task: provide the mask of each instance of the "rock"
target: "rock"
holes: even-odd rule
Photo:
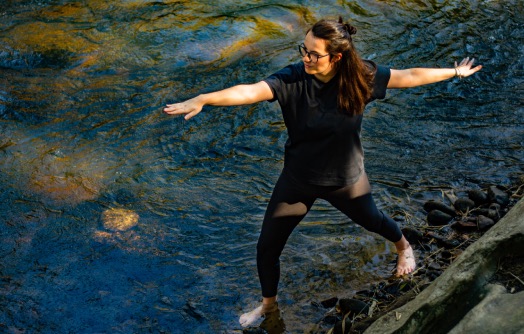
[[[417,244],[422,240],[423,236],[422,232],[414,228],[408,227],[406,227],[401,230],[403,234],[410,244],[416,245]]]
[[[352,325],[351,318],[348,317],[344,319],[344,323],[343,325],[343,321],[338,321],[335,326],[333,332],[333,334],[346,334],[350,333],[351,327]]]
[[[490,211],[491,210],[501,211],[501,205],[497,203],[491,203],[489,207]]]
[[[464,213],[469,211],[475,208],[476,206],[474,201],[468,198],[459,198],[455,201],[454,206],[456,210]]]
[[[495,226],[495,222],[491,219],[482,215],[479,215],[477,218],[477,225],[479,229],[483,231],[487,230],[493,226],[494,224]]]
[[[445,213],[439,210],[433,210],[428,214],[427,218],[428,224],[432,226],[438,226],[447,225],[453,218],[452,216]]]
[[[427,236],[436,240],[438,245],[447,249],[450,249],[458,247],[461,243],[457,240],[453,239],[449,239],[436,233],[432,232],[427,232]]]
[[[457,216],[456,215],[455,209],[439,201],[431,200],[426,202],[423,207],[425,211],[429,213],[430,212],[434,210],[438,210],[447,214],[453,217]]]
[[[450,226],[444,226],[439,229],[441,235],[446,235],[452,232],[453,231]]]
[[[384,287],[384,291],[391,295],[397,295],[402,292],[407,292],[416,284],[411,281],[399,280],[398,280],[389,284]]]
[[[362,301],[354,299],[340,299],[339,302],[339,312],[343,314],[344,315],[351,312],[351,313],[356,315],[359,314],[367,314],[369,310],[369,305],[366,303]]]
[[[202,311],[198,309],[198,305],[194,302],[188,301],[184,307],[183,309],[186,314],[190,316],[196,320],[201,322],[202,321],[206,318]]]
[[[440,264],[436,262],[432,262],[428,265],[428,269],[433,270],[437,270],[437,271],[442,269]]]
[[[126,231],[132,228],[138,224],[139,215],[133,211],[125,209],[117,208],[106,209],[102,214],[102,220],[105,228],[114,231]]]
[[[524,311],[522,307],[524,300],[523,292],[512,294],[504,293],[504,289],[500,289],[499,295],[500,299],[494,295],[490,296],[488,283],[499,267],[499,262],[504,255],[509,254],[519,257],[524,255],[522,244],[524,240],[524,199],[521,199],[504,217],[478,240],[467,248],[431,285],[426,288],[413,300],[399,308],[390,311],[372,324],[366,329],[365,334],[382,334],[403,333],[407,334],[424,333],[449,333],[453,328],[457,329],[454,333],[521,333],[524,325]],[[484,308],[487,312],[480,313],[476,311],[480,308]],[[475,319],[469,318],[471,314]],[[402,315],[399,319],[398,314]]]
[[[327,324],[334,325],[336,324],[339,318],[337,315],[333,314],[329,314],[325,316],[324,316],[322,320],[323,322]]]
[[[335,307],[338,301],[338,298],[336,297],[332,297],[332,298],[325,300],[321,302],[320,303],[321,306],[325,308],[331,308]]]
[[[494,203],[500,204],[503,208],[509,204],[509,196],[508,194],[497,187],[493,186],[488,188],[488,196],[490,201]]]
[[[464,317],[448,334],[477,333],[524,333],[524,310],[522,306],[524,305],[524,292],[512,294],[507,293],[505,287],[498,285],[488,285],[485,289],[486,291],[484,299],[468,312]]]
[[[452,254],[450,251],[446,250],[445,250],[441,252],[440,257],[443,259],[447,259],[445,260],[451,259],[453,255]]]
[[[496,222],[500,219],[500,215],[498,210],[488,209],[479,209],[479,210],[475,212],[480,216],[480,215],[485,216],[491,219],[495,222]],[[497,206],[499,205],[497,204],[496,204]]]
[[[264,319],[258,328],[264,329],[267,333],[286,333],[286,328],[281,312],[277,307],[277,310],[269,312],[264,315]]]
[[[434,280],[441,276],[442,274],[442,270],[428,270],[426,274],[426,277],[430,279],[430,280]]]
[[[460,220],[462,221],[457,221],[452,224],[451,227],[457,230],[462,231],[468,232],[473,231],[478,229],[478,226],[476,221],[466,220]]]
[[[489,202],[488,195],[487,193],[481,190],[472,190],[468,191],[468,197],[474,202],[476,206],[480,206]]]

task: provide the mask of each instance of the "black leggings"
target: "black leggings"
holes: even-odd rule
[[[291,177],[284,171],[277,182],[274,189],[266,212],[257,246],[257,266],[263,297],[276,297],[280,273],[280,263],[279,258],[291,233],[309,211],[317,198],[324,199],[347,216],[353,221],[368,230],[379,234],[392,242],[400,241],[402,233],[397,224],[390,218],[378,210],[370,193],[353,198],[353,186],[342,187],[322,186],[315,186],[302,184]]]

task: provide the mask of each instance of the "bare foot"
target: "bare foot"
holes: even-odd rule
[[[409,245],[406,249],[398,251],[397,268],[396,272],[396,276],[399,277],[410,273],[414,271],[416,267],[416,263],[412,247]]]
[[[242,314],[239,320],[240,323],[242,327],[246,327],[251,325],[258,321],[260,319],[267,313],[273,312],[277,310],[278,310],[278,305],[275,301],[275,303],[269,304],[262,304],[262,305],[247,313]]]

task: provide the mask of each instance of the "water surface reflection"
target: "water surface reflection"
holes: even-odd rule
[[[479,187],[489,183],[507,184],[523,170],[522,52],[523,10],[521,1],[419,2],[377,1],[288,1],[128,1],[124,2],[43,0],[3,3],[0,7],[0,207],[3,213],[0,223],[0,308],[0,329],[11,333],[19,331],[52,333],[81,332],[238,332],[237,318],[246,306],[257,303],[259,290],[255,267],[255,247],[261,218],[282,164],[285,131],[278,107],[267,103],[246,107],[210,108],[190,122],[163,116],[161,106],[209,90],[262,79],[289,62],[298,61],[295,48],[309,25],[321,17],[343,14],[359,27],[358,44],[365,57],[390,66],[447,66],[468,53],[485,66],[477,76],[410,90],[390,92],[386,101],[370,105],[364,127],[367,166],[379,205],[406,223],[423,224],[422,201],[439,196],[441,189]],[[282,260],[285,268],[280,303],[288,332],[317,331],[315,321],[325,314],[310,303],[337,295],[343,297],[371,282],[387,276],[393,267],[390,245],[354,226],[321,201],[290,239]],[[109,225],[105,211],[123,219]]]

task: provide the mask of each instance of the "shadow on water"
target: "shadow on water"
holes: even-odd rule
[[[152,332],[239,332],[238,315],[258,302],[259,291],[255,265],[255,250],[261,218],[282,164],[285,129],[277,105],[271,104],[226,108],[209,108],[189,122],[161,114],[163,104],[234,84],[258,81],[290,62],[298,61],[295,48],[309,25],[321,17],[343,15],[354,22],[359,30],[357,43],[364,57],[398,68],[414,66],[448,66],[465,55],[473,56],[485,67],[477,76],[404,91],[390,91],[386,100],[370,105],[364,127],[366,162],[378,204],[404,224],[424,224],[421,202],[439,195],[442,189],[478,187],[491,183],[506,184],[523,170],[523,63],[522,59],[523,9],[520,1],[417,1],[409,2],[387,1],[280,2],[274,1],[130,1],[117,3],[97,0],[65,1],[4,1],[0,7],[0,208],[3,214],[0,220],[0,331],[9,333]],[[323,202],[318,202],[303,224],[293,234],[284,253],[280,305],[288,332],[323,332],[315,322],[325,313],[311,302],[346,295],[390,274],[394,259],[389,244],[361,230]]]

